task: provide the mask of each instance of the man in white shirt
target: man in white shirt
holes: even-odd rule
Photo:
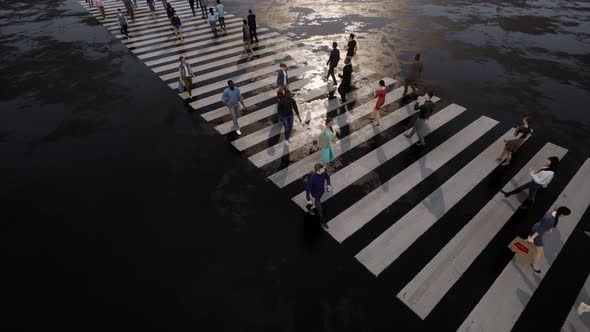
[[[224,31],[226,31],[226,27],[224,19],[224,5],[220,3],[222,2],[219,0],[217,0],[217,5],[216,5],[218,20],[219,20],[220,28]]]

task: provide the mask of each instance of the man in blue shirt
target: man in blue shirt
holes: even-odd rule
[[[228,80],[228,86],[223,92],[221,100],[229,109],[233,119],[233,123],[237,134],[241,136],[241,133],[238,122],[238,118],[240,115],[239,103],[242,105],[242,110],[246,111],[246,107],[244,104],[243,99],[238,88],[234,84],[232,80]]]
[[[308,210],[311,215],[314,215],[313,208],[314,204],[318,212],[321,226],[325,229],[329,229],[329,228],[324,217],[321,202],[321,198],[324,193],[324,183],[327,183],[326,191],[330,192],[331,186],[330,178],[327,171],[322,163],[316,163],[314,167],[314,172],[310,175],[306,189],[306,197],[308,202],[308,206],[312,206]]]

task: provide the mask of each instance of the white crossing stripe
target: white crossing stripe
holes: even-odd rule
[[[194,48],[198,46],[206,46],[212,44],[218,48],[229,46],[229,43],[220,43],[222,42],[234,39],[240,36],[235,34],[233,35],[222,36],[217,38],[212,38],[208,40],[187,45],[183,45],[182,43],[177,44],[177,46],[166,49],[161,50],[148,53],[142,54],[136,56],[141,59],[146,59],[155,57],[171,53],[175,53],[177,58],[181,53],[178,52],[183,52],[190,48]],[[256,30],[262,32],[268,31],[267,27]],[[237,41],[243,45],[243,40],[241,38]]]
[[[165,13],[159,12],[155,21],[150,15],[143,15],[139,17],[136,14],[136,18],[135,22],[132,22],[130,16],[126,14],[126,9],[123,7],[122,11],[125,15],[127,19],[128,23],[129,31],[133,28],[135,33],[143,29],[150,28],[156,28],[166,26],[171,26],[171,22]],[[108,30],[113,31],[118,30],[120,26],[118,22],[117,13],[118,12],[112,13],[110,21],[107,13],[107,21],[101,19],[102,16],[98,13],[91,13],[99,19]],[[190,9],[181,9],[177,10],[177,15],[181,18],[181,22],[185,20],[182,19],[185,18],[188,20],[188,13],[190,13]],[[199,19],[201,21],[203,20]]]
[[[320,201],[324,202],[375,169],[411,146],[418,141],[418,137],[407,138],[403,135],[399,135],[382,146],[368,153],[361,158],[335,173],[331,177],[332,191],[324,193]],[[429,134],[463,113],[466,108],[453,104],[436,113],[428,120]],[[305,190],[298,195],[293,197],[293,201],[305,211],[307,202]],[[406,110],[411,111],[407,107]],[[409,112],[407,114],[414,114]]]
[[[590,313],[583,313],[581,316],[577,314],[577,309],[581,302],[583,302],[590,305],[590,276],[589,276],[575,301],[573,306],[565,320],[563,325],[561,329],[562,332],[590,332]]]
[[[235,41],[221,44],[195,50],[184,52],[180,54],[186,57],[191,57],[197,55],[203,54],[208,52],[217,50],[221,48],[227,48],[231,46],[242,46],[242,52],[243,50],[243,40],[237,40]],[[178,61],[179,54],[147,61],[144,63],[149,67],[151,67],[160,64],[173,61]],[[263,40],[280,35],[274,31],[269,33],[260,35],[258,40]]]
[[[366,141],[405,119],[417,111],[412,109],[415,102],[413,102],[397,110],[380,119],[380,125],[378,129],[372,125],[367,126],[333,143],[334,154],[335,158],[341,155]],[[308,174],[315,163],[321,160],[321,151],[316,151],[308,156],[269,176],[269,179],[275,183],[280,189]],[[383,107],[398,100],[402,97],[403,86],[387,94]],[[370,111],[374,106],[374,102],[365,104],[358,108],[353,112],[361,112],[359,109],[363,106],[365,112]],[[437,102],[440,98],[432,97],[433,102]],[[334,122],[334,128],[338,126],[338,122]]]
[[[273,115],[277,114],[277,103],[259,110],[248,114],[239,118],[238,122],[241,126],[245,126]],[[329,92],[329,85],[323,85],[308,92],[294,97],[297,103],[302,103],[319,97]],[[296,82],[289,84],[289,88],[293,91],[303,88],[313,80],[310,78],[305,78]],[[216,129],[222,134],[226,134],[233,130],[233,122],[230,121],[217,126]],[[263,100],[257,101],[260,102],[270,99],[276,99],[277,96],[276,91],[271,90],[260,95]],[[366,71],[356,75],[357,80],[374,73]],[[260,156],[264,159],[271,158],[272,153],[266,150]],[[260,167],[257,163],[262,160],[254,158],[256,159],[250,159],[254,164]],[[268,149],[274,149],[272,147]]]
[[[548,213],[561,206],[566,206],[571,209],[571,214],[558,224],[556,230],[550,234],[543,236],[545,254],[540,263],[541,274],[535,273],[530,266],[522,266],[513,258],[476,306],[457,331],[510,331],[520,315],[530,300],[552,264],[558,257],[560,252],[588,208],[590,204],[590,159],[587,159],[554,203]]]
[[[275,83],[276,83],[276,77],[272,76],[258,80],[253,83],[239,86],[240,92],[242,94],[262,88],[264,88]],[[200,109],[221,102],[221,94],[217,94],[195,101],[190,104],[193,109]],[[202,116],[205,120],[210,121],[230,114],[226,106],[211,111],[203,113]],[[305,73],[313,69],[311,66],[305,66],[289,70],[290,76],[295,77]],[[245,104],[250,105],[254,104],[260,98],[256,95],[244,100]],[[183,93],[180,95],[184,98],[189,97]]]
[[[294,49],[287,52],[283,52],[275,53],[269,56],[260,58],[250,61],[231,66],[226,67],[210,72],[204,74],[196,75],[193,79],[193,83],[195,83],[211,79],[225,75],[230,74],[237,71],[254,68],[256,66],[263,65],[277,61],[289,57],[289,53],[298,51],[298,49]],[[169,84],[169,87],[174,89],[177,88],[177,82],[179,75],[178,71],[173,73],[160,76],[161,80],[168,81],[172,79],[176,79],[176,81]],[[278,64],[272,66],[278,71]]]
[[[299,111],[303,119],[307,122],[320,117],[345,105],[354,102],[358,96],[362,96],[367,95],[373,91],[372,86],[364,86],[364,87],[354,90],[347,95],[347,102],[343,103],[337,98],[330,100],[325,100],[319,105],[314,105],[313,109],[309,111],[300,108]],[[270,138],[281,134],[284,130],[283,125],[279,122],[242,137],[231,142],[240,152]],[[305,135],[299,135],[295,131],[292,135],[292,143],[299,141],[299,136],[301,136],[301,139],[305,139]],[[386,86],[393,85],[396,81],[390,78],[383,78]],[[294,150],[291,146],[290,150]]]
[[[424,319],[467,269],[519,207],[524,198],[518,195],[505,198],[502,193],[497,193],[478,213],[475,217],[468,222],[463,228],[398,294],[397,297],[401,300],[420,317]],[[504,188],[506,190],[511,190],[520,184],[530,181],[529,169],[541,165],[549,156],[556,156],[560,159],[566,154],[567,150],[558,146],[548,143],[534,156]]]
[[[329,222],[330,227],[328,231],[338,242],[342,242],[405,194],[470,145],[496,125],[498,121],[485,117],[480,118],[402,171],[338,215]]]
[[[132,46],[143,46],[151,44],[158,41],[156,37],[174,37],[174,33],[171,27],[164,26],[163,28],[157,29],[152,28],[134,32],[131,39],[127,39],[125,35],[122,34],[117,30],[112,33],[125,44]],[[208,32],[212,38],[212,33],[209,25],[202,22],[192,22],[186,23],[188,24],[183,23],[183,31],[185,35],[190,32]],[[242,24],[239,18],[227,20],[227,25],[234,24]]]
[[[356,259],[366,267],[372,273],[377,276],[390,265],[420,237],[473,189],[479,183],[495,169],[498,165],[496,158],[505,145],[504,139],[514,137],[512,134],[513,130],[510,130],[469,163],[405,215],[391,226],[356,255]],[[432,117],[428,123],[432,124]]]

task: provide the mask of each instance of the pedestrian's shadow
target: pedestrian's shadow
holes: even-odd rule
[[[319,223],[318,217],[317,215],[313,216],[306,212],[304,212],[303,223],[303,242],[304,246],[308,249],[313,249],[317,245],[318,241],[317,241],[320,236],[322,229]]]

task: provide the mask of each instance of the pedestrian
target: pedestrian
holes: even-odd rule
[[[337,49],[338,44],[334,41],[332,45],[334,47],[333,48],[330,53],[328,61],[327,60],[328,70],[326,80],[329,80],[330,75],[331,76],[333,80],[334,85],[336,85],[337,84],[334,72],[334,70],[338,64],[340,59],[340,52],[338,48]]]
[[[214,35],[214,37],[218,37],[217,31],[216,28],[216,24],[217,18],[213,8],[209,8],[209,12],[208,19],[211,29]]]
[[[577,314],[580,316],[585,313],[590,312],[590,305],[587,304],[583,302],[581,302],[577,309]]]
[[[120,31],[129,39],[130,39],[130,37],[128,33],[128,25],[127,20],[121,9],[118,9],[118,14],[117,14],[120,27]]]
[[[321,198],[325,191],[330,192],[331,190],[331,184],[329,175],[327,170],[322,163],[316,163],[314,166],[314,170],[310,176],[305,190],[308,206],[308,210],[311,215],[315,215],[313,209],[314,205],[319,217],[321,226],[325,229],[329,229],[322,208]],[[324,190],[325,183],[327,185]]]
[[[344,66],[342,70],[342,74],[338,74],[338,77],[341,78],[341,82],[338,88],[338,92],[340,95],[342,103],[346,103],[346,95],[350,90],[351,86],[352,70],[352,66],[350,58],[347,56],[344,61]]]
[[[525,209],[529,207],[534,203],[535,197],[537,192],[541,187],[546,188],[553,178],[559,164],[559,158],[555,156],[547,158],[545,165],[537,170],[531,168],[529,173],[532,179],[532,180],[524,184],[509,192],[501,191],[506,197],[513,195],[522,191],[528,188],[528,195],[526,200],[524,203],[522,208]]]
[[[417,88],[416,83],[421,77],[423,69],[423,64],[421,58],[421,54],[417,53],[414,58],[414,61],[410,69],[410,71],[404,82],[404,91],[402,96],[405,97],[407,93],[408,86],[411,86],[412,90],[412,94],[416,94]]]
[[[224,19],[224,5],[220,3],[222,2],[220,0],[216,0],[217,4],[216,6],[218,19],[219,20],[220,28],[221,29],[224,31],[226,31],[226,27]]]
[[[243,24],[242,28],[243,32],[244,52],[247,53],[252,52],[251,45],[251,37],[250,30],[248,26],[247,21],[246,19],[243,19]]]
[[[253,12],[252,9],[249,9],[249,14],[247,17],[248,23],[249,29],[250,27],[251,38],[251,42],[253,43],[255,38],[256,44],[258,41],[256,29],[256,16]]]
[[[387,88],[383,79],[378,82],[379,84],[379,90],[374,93],[374,98],[377,98],[377,101],[375,105],[373,115],[370,120],[374,120],[374,124],[375,126],[379,126],[380,114],[380,109],[383,105],[385,103],[385,99],[387,92]]]
[[[99,11],[103,18],[104,19],[106,19],[106,15],[104,7],[104,0],[95,0],[95,3]]]
[[[166,5],[167,3],[165,10],[166,8],[167,17],[171,20],[176,12],[175,10],[169,2],[167,0]]]
[[[533,226],[526,241],[534,244],[536,251],[531,266],[536,273],[541,273],[539,266],[540,259],[544,254],[544,249],[543,238],[545,234],[551,233],[553,228],[556,228],[559,218],[567,216],[571,213],[570,209],[564,206],[561,206],[555,210],[546,214],[542,219],[542,220],[533,225]]]
[[[133,0],[133,6],[134,8],[138,8],[137,1],[138,0]]]
[[[350,62],[352,62],[352,59],[356,53],[357,49],[357,43],[355,39],[354,40],[355,36],[352,32],[349,36],[349,40],[347,46],[347,52],[346,57],[349,58]]]
[[[176,40],[178,41],[180,40],[184,40],[183,35],[182,26],[181,21],[176,12],[175,12],[171,20],[171,24],[173,25],[176,36]]]
[[[504,140],[505,144],[503,151],[497,159],[496,158],[497,162],[501,163],[501,166],[505,166],[509,165],[512,157],[512,154],[516,152],[524,142],[528,136],[533,133],[533,129],[529,127],[531,126],[532,119],[529,115],[522,120],[522,125],[517,128],[514,133],[514,138],[506,139]]]
[[[242,105],[242,111],[246,111],[246,107],[244,104],[243,99],[238,88],[234,84],[232,80],[228,80],[228,86],[223,92],[221,100],[229,109],[233,119],[233,123],[237,134],[241,136],[241,133],[238,122],[238,118],[240,115],[239,103]]]
[[[87,3],[89,3],[89,6],[92,7],[94,6],[93,1],[94,0],[86,0]]]
[[[179,65],[179,77],[183,84],[189,96],[192,97],[192,78],[194,75],[191,68],[190,64],[187,62],[185,57],[181,56],[179,59],[180,64]]]
[[[207,19],[207,13],[208,15],[207,8],[207,7],[202,4],[201,0],[197,0],[197,8],[201,8],[202,19]]]
[[[290,139],[293,127],[293,113],[295,113],[299,119],[300,123],[303,123],[295,100],[293,99],[289,90],[281,90],[277,92],[278,101],[277,108],[279,114],[280,120],[283,125],[284,129],[285,144],[289,144],[291,142]]]
[[[130,18],[132,23],[134,23],[135,22],[134,9],[133,5],[131,1],[132,0],[121,0],[123,3],[125,7],[127,12],[127,16],[131,17]]]
[[[332,128],[333,122],[331,118],[327,118],[323,129],[318,139],[318,144],[321,149],[321,157],[324,164],[328,164],[335,159],[335,155],[333,146],[332,142],[334,138],[334,133]]]
[[[419,139],[418,146],[425,146],[425,139],[424,139],[426,128],[426,122],[432,114],[433,110],[434,104],[431,99],[433,95],[433,91],[431,90],[424,95],[425,99],[424,103],[420,106],[418,101],[414,105],[414,110],[419,110],[419,114],[410,132],[404,134],[406,137],[411,139],[415,132]]]
[[[277,72],[277,88],[280,89],[288,90],[288,76],[287,67],[285,63],[280,63],[280,68]]]
[[[193,14],[193,16],[196,16],[195,9],[195,0],[188,0],[189,5]]]
[[[146,0],[146,5],[148,6],[150,13],[154,20],[156,20],[156,16],[155,1],[153,0]]]

